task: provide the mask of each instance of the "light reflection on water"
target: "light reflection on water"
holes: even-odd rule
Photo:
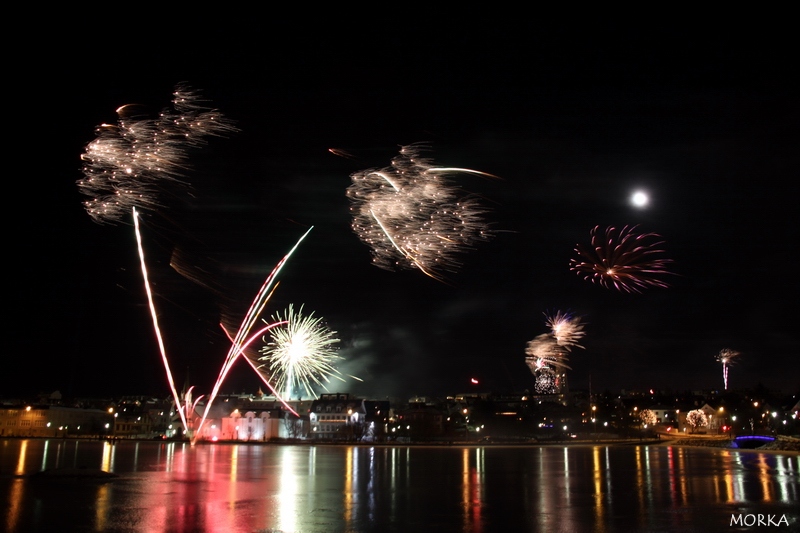
[[[183,443],[0,439],[0,495],[8,504],[1,519],[6,531],[45,531],[68,523],[70,531],[363,532],[405,531],[470,532],[511,531],[730,531],[731,514],[771,514],[790,523],[781,530],[799,530],[800,462],[798,455],[663,446],[429,447],[270,445],[220,444],[191,446]],[[118,474],[109,482],[72,478],[40,479],[35,473],[56,468],[86,468]]]

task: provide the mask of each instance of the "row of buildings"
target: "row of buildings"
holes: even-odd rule
[[[526,392],[518,394],[471,393],[437,398],[414,397],[406,401],[366,399],[345,393],[322,394],[318,399],[286,401],[259,393],[255,394],[226,395],[217,397],[206,414],[206,404],[200,403],[184,411],[185,424],[171,399],[127,397],[112,401],[99,399],[65,402],[57,392],[32,402],[6,401],[0,404],[0,437],[87,437],[125,439],[189,439],[200,441],[266,442],[279,440],[389,442],[454,441],[490,440],[524,442],[596,437],[627,438],[657,433],[770,434],[797,435],[800,431],[798,397],[760,394],[749,392],[662,394],[622,393],[590,395],[586,393],[532,395]]]

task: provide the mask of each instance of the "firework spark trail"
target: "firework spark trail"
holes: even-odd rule
[[[370,247],[374,265],[387,270],[404,269],[418,269],[431,278],[442,281],[443,271],[455,271],[460,265],[456,258],[478,242],[490,240],[491,235],[484,217],[486,211],[474,197],[462,197],[462,193],[446,179],[449,174],[467,173],[489,177],[496,177],[483,172],[455,167],[434,167],[429,159],[420,156],[425,147],[419,143],[400,148],[400,155],[392,159],[391,166],[381,169],[370,169],[351,174],[352,183],[346,191],[351,202],[352,228],[362,241]]]
[[[181,401],[175,385],[173,377],[167,357],[165,348],[159,326],[156,312],[148,277],[139,225],[137,209],[134,206],[133,211],[134,225],[143,278],[156,337],[170,388],[178,411],[180,415],[184,430],[188,431],[189,427],[186,416],[181,407]]]
[[[422,272],[432,278],[441,281],[442,279],[434,273],[428,271],[422,263],[415,258],[413,254],[410,253],[397,244],[395,240],[379,218],[378,218],[371,209],[370,212],[379,228],[383,231],[390,244],[401,254],[416,266]]]
[[[287,325],[282,328],[275,328],[270,331],[271,339],[260,351],[265,355],[258,360],[265,361],[264,366],[272,377],[277,376],[276,387],[289,396],[295,385],[303,387],[310,397],[317,397],[312,388],[314,383],[327,390],[323,381],[330,382],[330,377],[345,381],[333,363],[342,359],[336,352],[334,345],[339,342],[335,332],[326,327],[321,318],[315,318],[312,313],[307,316],[302,316],[302,306],[296,314],[291,304],[283,316],[279,314],[273,316],[273,321],[282,321]]]
[[[292,254],[296,251],[300,244],[312,230],[312,225],[300,238],[291,249],[278,263],[267,277],[261,287],[247,312],[230,348],[223,364],[222,369],[209,397],[203,415],[193,438],[199,435],[210,411],[212,405],[217,396],[223,380],[231,366],[242,351],[252,328],[272,294],[271,290],[279,274]]]
[[[184,398],[183,413],[181,413],[181,416],[186,418],[187,422],[195,411],[198,404],[204,395],[199,396],[193,400],[192,397],[192,391],[196,387],[192,386],[184,393]],[[188,431],[188,427],[184,427]]]
[[[725,348],[727,349],[722,349],[716,357],[716,360],[722,364],[723,370],[723,375],[724,387],[726,391],[728,388],[728,373],[729,367],[735,363],[734,359],[740,355],[740,353],[734,350]]]
[[[660,279],[661,275],[672,274],[667,267],[673,261],[659,256],[665,252],[659,247],[664,243],[656,233],[636,234],[637,226],[630,227],[626,226],[617,232],[615,227],[607,227],[603,238],[598,234],[599,226],[595,226],[591,231],[591,250],[577,244],[575,250],[579,256],[570,260],[570,269],[583,277],[606,288],[612,288],[631,293],[641,293],[643,289],[651,287],[668,288],[668,284]]]

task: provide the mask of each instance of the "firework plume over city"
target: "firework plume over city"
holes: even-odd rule
[[[546,315],[546,324],[550,329],[549,333],[539,334],[532,340],[528,342],[525,351],[525,362],[535,378],[534,390],[541,394],[562,394],[568,392],[567,371],[573,369],[568,365],[570,351],[575,347],[583,348],[579,341],[585,334],[580,318],[572,316],[568,313],[558,311],[552,314]]]
[[[712,29],[561,33],[546,27],[453,28],[418,21],[398,29],[351,24],[291,37],[268,34],[254,43],[144,42],[133,54],[100,45],[91,32],[76,32],[49,47],[53,53],[20,76],[34,87],[14,109],[36,155],[22,159],[32,180],[12,179],[15,218],[7,248],[28,292],[16,302],[10,347],[17,369],[3,373],[1,395],[56,391],[72,396],[153,394],[177,397],[192,386],[193,399],[234,392],[303,395],[344,391],[376,398],[485,392],[640,389],[797,389],[787,370],[798,357],[796,278],[791,271],[797,240],[797,125],[800,108],[787,44],[779,34],[757,40]],[[293,348],[304,331],[312,341],[302,358]],[[57,343],[24,343],[45,335]]]

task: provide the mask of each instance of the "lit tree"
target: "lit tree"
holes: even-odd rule
[[[655,412],[649,409],[644,409],[639,413],[639,417],[643,425],[648,426],[654,426],[657,422],[657,418]]]
[[[692,428],[692,433],[699,427],[705,427],[709,424],[706,415],[702,410],[696,409],[688,412],[686,417],[686,421]]]

